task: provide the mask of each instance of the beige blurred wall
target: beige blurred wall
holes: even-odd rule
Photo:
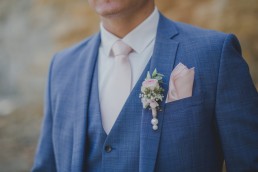
[[[40,125],[42,118],[42,102],[48,67],[51,58],[54,53],[83,39],[93,33],[97,32],[99,27],[99,21],[98,17],[89,7],[86,0],[1,0],[0,3],[0,139],[0,171],[18,171],[16,172],[28,171],[32,163],[38,137]],[[249,65],[252,77],[258,89],[258,0],[253,0],[158,0],[157,5],[164,14],[173,20],[185,22],[202,27],[236,34],[240,40],[243,50],[243,54]]]

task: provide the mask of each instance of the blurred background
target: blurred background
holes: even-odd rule
[[[51,58],[54,53],[63,49],[83,39],[93,33],[98,31],[99,27],[99,21],[98,17],[89,7],[86,0],[0,0],[0,149],[0,172],[23,172],[27,171],[31,168],[39,134],[43,112],[43,99],[48,67]],[[258,86],[258,0],[252,0],[157,0],[157,5],[164,14],[173,20],[185,22],[202,27],[236,34],[240,41],[243,49],[243,54],[250,67],[250,71],[257,88]]]

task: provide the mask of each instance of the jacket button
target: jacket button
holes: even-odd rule
[[[106,145],[105,147],[105,151],[108,153],[110,153],[112,151],[112,147],[110,145]]]

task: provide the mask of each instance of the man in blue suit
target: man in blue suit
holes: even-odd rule
[[[101,20],[100,32],[74,46],[56,54],[53,59],[50,68],[46,96],[44,121],[41,135],[32,171],[61,172],[96,172],[100,171],[111,172],[127,171],[132,172],[221,172],[224,159],[228,172],[253,172],[258,171],[258,95],[249,73],[248,67],[241,55],[241,49],[237,38],[233,35],[198,28],[178,22],[171,21],[158,12],[155,6],[154,0],[88,0],[90,4],[100,16]],[[167,102],[165,98],[159,103],[162,110],[157,112],[157,121],[152,122],[152,112],[148,109],[144,109],[140,97],[141,87],[148,71],[152,72],[156,69],[164,75],[162,86],[164,95],[170,94],[171,71],[179,64],[183,64],[188,67],[194,69],[194,77],[191,95]],[[122,49],[126,49],[127,53],[122,53]],[[187,81],[183,86],[189,86]],[[115,48],[118,41],[120,46]],[[158,122],[157,127],[152,126]]]

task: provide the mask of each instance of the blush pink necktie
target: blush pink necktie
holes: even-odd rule
[[[113,45],[112,49],[114,57],[114,66],[108,79],[105,87],[103,90],[102,98],[100,101],[101,110],[102,118],[102,123],[104,130],[108,135],[117,118],[123,106],[131,91],[132,73],[130,62],[128,56],[132,49],[127,45],[120,40],[119,40]]]

